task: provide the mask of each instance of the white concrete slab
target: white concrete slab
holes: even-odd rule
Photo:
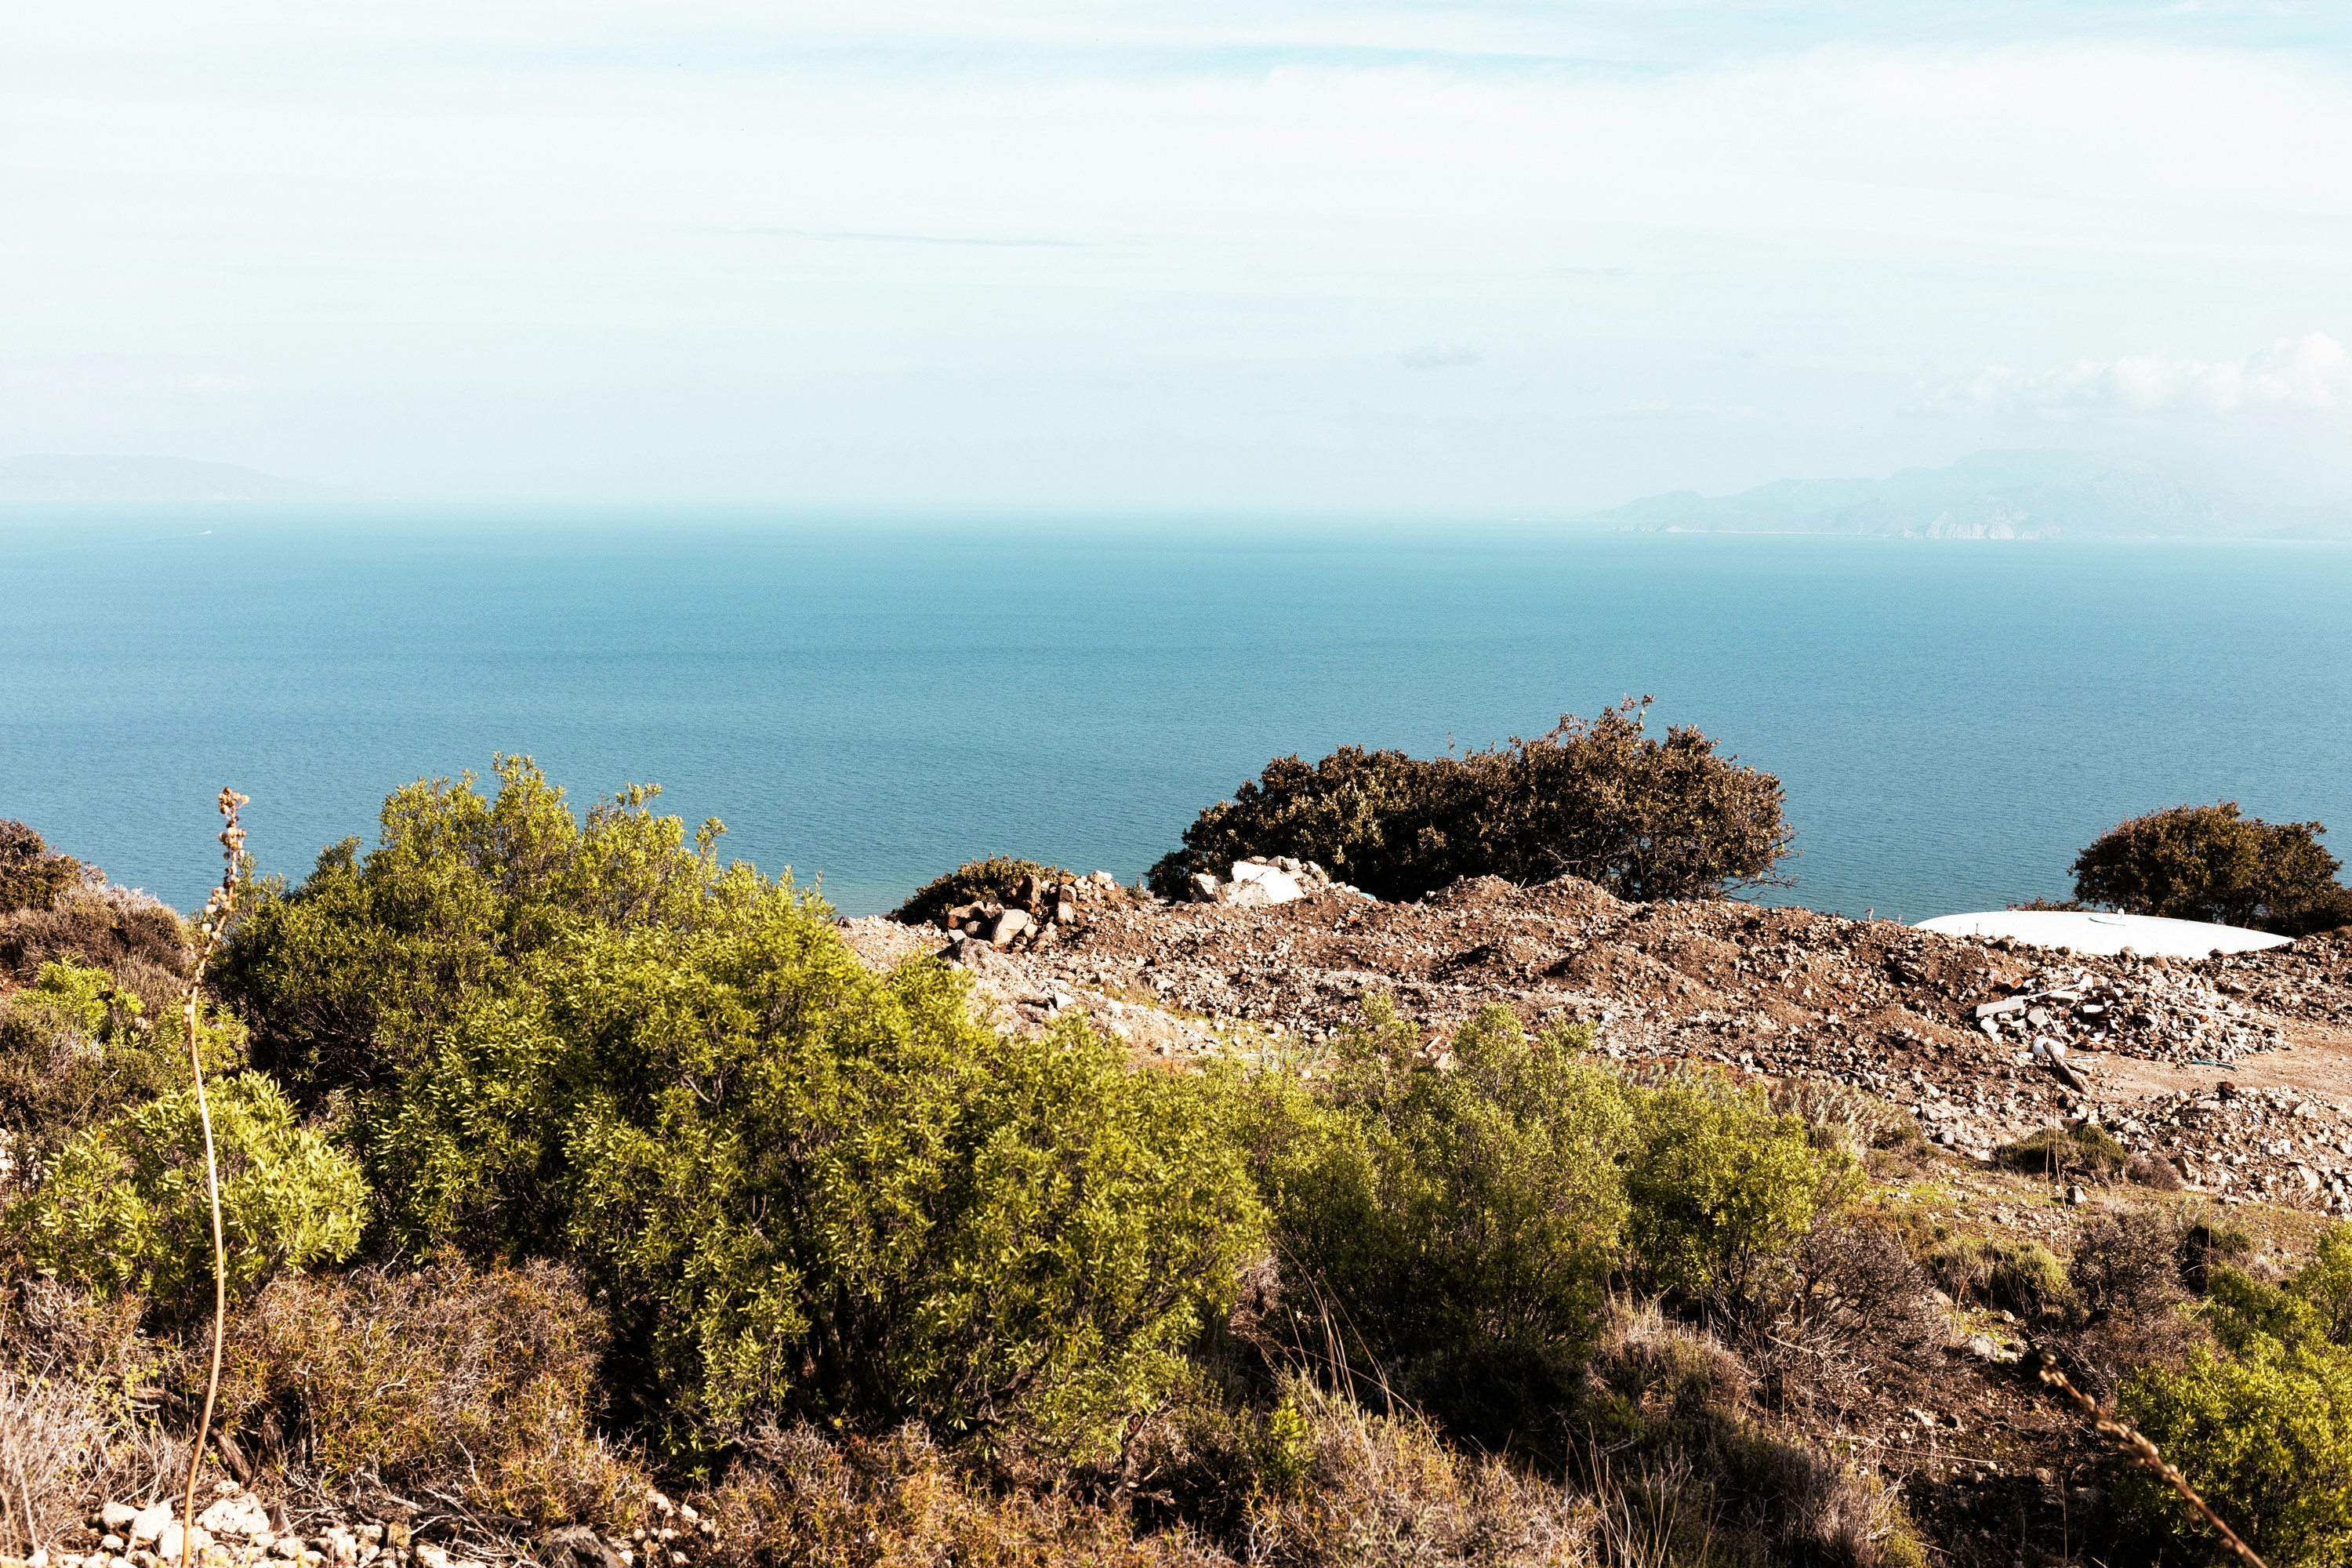
[[[2201,958],[2215,952],[2251,952],[2286,944],[2291,939],[2253,930],[2194,921],[2098,911],[2006,910],[1948,915],[1919,922],[1918,928],[1953,936],[1995,939],[2005,937],[2039,945],[2068,948],[2087,954],[2114,955],[2127,946],[2142,955]]]

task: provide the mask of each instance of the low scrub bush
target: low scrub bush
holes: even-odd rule
[[[2098,1397],[2106,1397],[2134,1369],[2178,1365],[2208,1337],[2201,1327],[2179,1310],[2189,1299],[2182,1282],[2180,1227],[2173,1216],[2158,1211],[2096,1216],[2083,1226],[2066,1268],[2076,1321],[2058,1350],[2074,1381]]]
[[[1177,1077],[1126,1073],[1121,1057],[1074,1022],[1041,1040],[1003,1037],[972,1019],[961,977],[930,962],[879,976],[858,963],[815,898],[714,860],[712,824],[694,844],[636,788],[578,819],[526,761],[502,758],[495,800],[464,782],[414,784],[388,800],[377,850],[331,849],[299,891],[265,896],[232,943],[226,981],[252,1013],[256,1056],[281,1065],[312,1097],[340,1090],[378,1192],[384,1244],[412,1259],[454,1245],[473,1259],[549,1258],[571,1262],[613,1313],[630,1416],[667,1453],[688,1457],[761,1420],[817,1419],[885,1431],[917,1415],[967,1436],[1100,1446],[1177,1376],[1177,1350],[1224,1301],[1263,1223],[1245,1173]]]
[[[1590,1031],[1557,1028],[1531,1037],[1506,1008],[1490,1008],[1456,1032],[1442,1066],[1383,997],[1367,1002],[1364,1024],[1343,1036],[1331,1089],[1333,1114],[1278,1148],[1279,1170],[1261,1144],[1255,1159],[1278,1216],[1282,1249],[1365,1366],[1387,1365],[1482,1343],[1515,1342],[1547,1351],[1574,1351],[1597,1328],[1609,1279],[1620,1265],[1626,1206],[1619,1163],[1633,1135],[1633,1090],[1584,1055]]]
[[[280,1277],[230,1319],[219,1429],[257,1469],[341,1493],[357,1481],[403,1496],[447,1495],[503,1527],[531,1530],[584,1521],[610,1530],[627,1526],[646,1492],[646,1478],[596,1436],[589,1422],[599,1403],[596,1377],[606,1342],[605,1323],[568,1271],[549,1263],[476,1269],[446,1257],[413,1272],[369,1268],[339,1278]]]
[[[43,967],[55,962],[106,971],[116,988],[141,1000],[151,1016],[160,1019],[183,993],[189,955],[179,917],[171,909],[140,892],[113,887],[78,885],[65,889],[47,906],[0,917],[0,973],[21,984],[35,984]]]
[[[923,886],[889,914],[892,920],[909,924],[935,924],[951,910],[966,904],[982,901],[1013,901],[1025,880],[1049,885],[1073,880],[1072,874],[1060,868],[1022,858],[995,856],[967,863]]]
[[[29,1182],[72,1136],[186,1081],[184,1024],[168,1012],[158,1029],[139,997],[120,988],[109,973],[60,960],[43,964],[34,985],[0,1001],[0,1125],[17,1182]],[[236,1059],[226,1040],[207,1037],[213,1065],[226,1068]],[[0,1198],[12,1184],[0,1179]]]
[[[156,1373],[157,1357],[139,1331],[139,1302],[132,1299],[101,1297],[28,1272],[0,1290],[0,1468],[14,1518],[0,1526],[0,1542],[17,1542],[28,1511],[35,1533],[54,1549],[60,1534],[86,1520],[93,1500],[154,1497],[185,1474],[187,1446],[137,1413],[132,1400]]]
[[[2235,801],[2214,805],[2176,806],[2125,821],[2083,850],[2074,865],[2077,900],[2132,913],[2259,928],[2295,936],[2352,923],[2352,890],[2336,879],[2341,865],[2319,842],[2326,828],[2318,822],[2275,824],[2242,816]]]
[[[1294,756],[1276,759],[1230,800],[1209,807],[1184,831],[1181,847],[1151,868],[1150,886],[1164,897],[1182,897],[1198,872],[1225,873],[1235,859],[1287,856],[1321,864],[1336,877],[1384,899],[1414,899],[1465,877],[1493,875],[1522,885],[1575,874],[1632,900],[1704,898],[1769,881],[1792,843],[1777,778],[1716,754],[1713,742],[1695,729],[1675,726],[1661,740],[1644,733],[1645,700],[1608,709],[1591,721],[1567,716],[1547,735],[1464,756],[1415,759],[1398,752],[1343,748],[1312,765]]]
[[[829,1434],[803,1424],[771,1426],[743,1436],[740,1458],[719,1483],[693,1500],[717,1531],[707,1560],[721,1568],[916,1568],[916,1564],[951,1563],[1002,1568],[1218,1568],[1232,1559],[1176,1534],[1138,1536],[1123,1511],[1058,1490],[995,1489],[963,1472],[919,1425],[876,1436]]]
[[[2317,1568],[2352,1556],[2352,1347],[2335,1336],[2343,1280],[2352,1270],[2352,1248],[2338,1232],[2325,1243],[2319,1261],[2283,1287],[2263,1285],[2225,1267],[2214,1270],[2205,1314],[2225,1353],[2193,1350],[2181,1365],[2145,1367],[2129,1377],[2118,1394],[2117,1413],[2144,1431],[2215,1509],[2273,1568]],[[2145,1539],[2145,1549],[2181,1562],[2224,1561],[2220,1546],[2168,1487],[2141,1469],[2119,1465],[2114,1478],[2116,1501],[2126,1524]]]
[[[51,851],[39,834],[23,822],[0,818],[0,917],[23,910],[46,910],[58,893],[79,883],[82,868],[75,858]]]
[[[1634,1147],[1625,1171],[1632,1247],[1645,1274],[1657,1287],[1684,1300],[1743,1311],[1762,1304],[1782,1282],[1790,1255],[1820,1216],[1840,1209],[1861,1187],[1856,1162],[1843,1146],[1819,1147],[1812,1130],[1800,1116],[1775,1114],[1764,1092],[1711,1076],[1676,1078],[1644,1096],[1636,1113]]]
[[[1927,1268],[1937,1284],[1955,1299],[2010,1311],[2030,1320],[2069,1300],[2071,1293],[2066,1265],[2042,1243],[2008,1237],[1953,1237],[1937,1244],[1927,1256]]]
[[[809,907],[780,896],[765,927],[677,945],[646,942],[583,963],[542,1011],[481,1016],[418,1070],[376,1136],[396,1233],[413,1247],[456,1237],[480,1252],[561,1250],[630,1312],[663,1400],[689,1423],[668,1441],[689,1444],[766,1415],[800,1415],[887,1426],[919,1415],[969,1432],[1034,1431],[1082,1447],[1099,1443],[1174,1378],[1177,1350],[1224,1300],[1260,1223],[1244,1173],[1189,1106],[1183,1079],[1128,1073],[1117,1054],[1075,1024],[1035,1040],[999,1036],[971,1025],[945,971],[927,964],[886,982],[859,968]]]
[[[2130,1151],[2097,1124],[2086,1121],[2063,1128],[2042,1128],[2022,1139],[2001,1146],[1995,1151],[1995,1160],[2012,1170],[2058,1178],[2070,1176],[2111,1177],[2124,1171],[2130,1162]]]
[[[2255,1244],[2252,1232],[2218,1211],[2200,1205],[2185,1210],[2179,1216],[2179,1253],[2182,1280],[2189,1289],[2200,1296],[2206,1292],[2217,1269],[2242,1267],[2254,1253]]]
[[[262,887],[215,967],[216,985],[254,1028],[253,1058],[307,1106],[339,1089],[362,1093],[388,1089],[477,998],[525,987],[583,931],[693,931],[756,898],[759,883],[746,867],[722,872],[714,857],[720,824],[709,821],[689,843],[681,821],[648,810],[656,788],[632,785],[578,817],[528,757],[499,757],[496,795],[484,799],[473,776],[417,782],[386,798],[377,848],[362,858],[355,837],[327,848],[299,889]]]
[[[24,1207],[30,1250],[39,1266],[66,1279],[146,1298],[165,1316],[210,1306],[213,1255],[203,1131],[194,1089],[149,1100],[68,1140]],[[265,1075],[246,1073],[217,1079],[208,1088],[231,1292],[246,1296],[279,1269],[342,1260],[358,1247],[367,1189],[356,1163],[317,1131],[298,1126],[291,1105]]]

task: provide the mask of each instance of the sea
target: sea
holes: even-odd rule
[[[2121,818],[2178,803],[2233,800],[2257,816],[2337,825],[2336,853],[2352,858],[2352,545],[1932,540],[1610,532],[1447,520],[830,517],[665,510],[215,507],[27,510],[0,519],[0,815],[29,821],[55,845],[186,909],[218,873],[215,794],[238,788],[261,869],[299,880],[323,845],[373,835],[382,797],[409,780],[488,773],[496,753],[528,753],[583,806],[625,783],[658,783],[662,809],[727,824],[722,852],[816,886],[843,913],[877,913],[961,860],[1000,852],[1135,879],[1208,806],[1283,753],[1315,758],[1348,742],[1427,754],[1486,746],[1646,694],[1653,728],[1687,724],[1783,783],[1799,852],[1761,900],[1908,921],[2068,893],[2074,853]]]

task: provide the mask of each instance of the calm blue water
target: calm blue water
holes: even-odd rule
[[[253,845],[264,868],[299,875],[323,843],[372,830],[380,797],[407,779],[487,767],[493,751],[530,752],[583,802],[625,781],[659,781],[669,810],[727,820],[732,854],[812,877],[847,911],[874,911],[960,858],[1001,850],[1133,877],[1270,755],[1353,742],[1427,751],[1490,742],[1639,692],[1784,780],[1801,847],[1790,900],[1911,919],[2065,891],[2072,853],[2121,816],[2179,801],[2235,798],[2258,816],[2335,822],[2352,854],[2352,549],[1374,531],[1261,527],[763,524],[749,520],[278,514],[196,510],[0,521],[0,813],[186,907],[215,874],[210,799],[224,781],[250,795]]]

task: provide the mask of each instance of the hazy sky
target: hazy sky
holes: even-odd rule
[[[2141,434],[2282,447],[2352,466],[2352,5],[2095,2],[1321,5],[1297,0],[1155,4],[540,0],[84,0],[11,6],[0,58],[0,452],[159,453],[223,460],[397,496],[772,498],[798,504],[1570,510],[1670,488],[1728,489],[1780,476],[1876,473],[1990,445],[2089,445]]]

